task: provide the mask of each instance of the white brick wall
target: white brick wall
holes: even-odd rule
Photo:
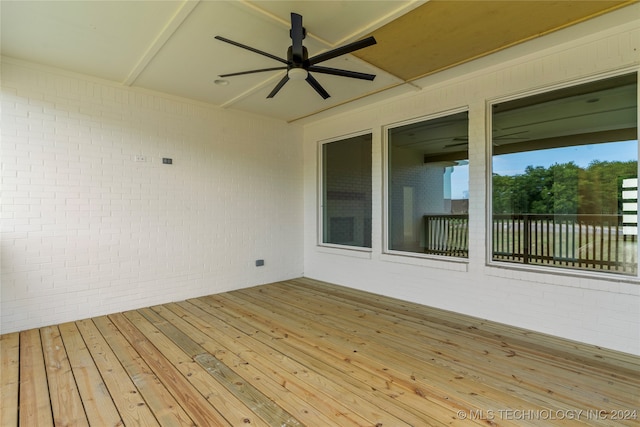
[[[617,276],[574,274],[562,270],[532,271],[486,265],[486,209],[487,165],[485,137],[486,101],[624,69],[637,71],[640,63],[640,4],[601,17],[425,79],[426,89],[406,94],[395,99],[330,116],[305,125],[305,276],[311,277],[510,324],[640,355],[640,281]],[[468,263],[391,256],[383,253],[383,153],[382,128],[389,124],[460,108],[469,107],[470,133],[470,253]],[[373,247],[370,254],[356,256],[347,250],[318,248],[315,231],[317,227],[317,142],[358,131],[373,128],[374,142],[373,147]]]
[[[6,58],[2,60],[1,167],[1,279],[0,329],[2,333],[238,288],[302,275],[302,128],[274,120],[231,112],[143,91],[139,91]],[[134,162],[135,155],[146,155],[147,162]],[[265,259],[265,266],[257,268],[254,263],[257,258]],[[173,158],[173,165],[162,165],[162,157]]]

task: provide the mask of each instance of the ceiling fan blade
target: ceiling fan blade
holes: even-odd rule
[[[289,78],[287,74],[285,74],[285,75],[280,81],[274,88],[267,97],[268,98],[273,98],[280,90],[289,80]]]
[[[326,74],[348,77],[366,80],[372,81],[376,76],[372,74],[363,73],[346,70],[332,68],[319,66],[311,66],[308,71],[311,71]]]
[[[271,68],[259,69],[247,71],[233,73],[223,74],[218,76],[224,78],[229,77],[241,75],[256,73],[271,71],[280,70],[285,70],[288,68],[286,67],[273,67],[275,68]]]
[[[236,46],[270,58],[285,64],[288,64],[287,60],[278,57],[274,55],[268,53],[246,45],[231,40],[220,36],[215,36],[215,39],[231,44]]]
[[[449,144],[444,146],[443,148],[449,148],[463,146],[467,146],[468,144],[468,142],[461,142],[459,143]],[[455,141],[455,138],[454,139]]]
[[[306,81],[321,95],[323,99],[327,99],[331,96],[326,91],[314,77],[310,74],[307,75]]]
[[[370,37],[363,39],[329,51],[322,53],[309,59],[310,66],[336,57],[376,44],[376,41],[374,37],[370,36]]]
[[[292,58],[295,63],[300,63],[304,60],[303,55],[303,40],[305,36],[302,21],[302,16],[296,13],[291,13],[291,29],[290,36],[292,40]]]
[[[521,134],[529,132],[528,130],[524,130],[524,131],[515,132],[506,134],[500,135],[493,137],[494,140],[499,139],[529,139],[531,138],[525,137],[513,138],[514,135],[521,135]]]

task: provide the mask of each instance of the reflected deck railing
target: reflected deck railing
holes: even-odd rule
[[[424,215],[425,231],[425,253],[459,257],[468,257],[468,237],[469,233],[468,226],[468,214],[431,214],[429,215]]]
[[[492,223],[492,258],[496,260],[527,264],[559,266],[570,268],[617,272],[632,275],[637,274],[637,235],[623,235],[622,215],[574,215],[552,214],[495,214]],[[468,257],[468,214],[430,214],[424,216],[425,234],[425,253],[461,257]]]

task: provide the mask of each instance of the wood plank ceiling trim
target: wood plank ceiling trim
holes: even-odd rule
[[[355,52],[355,56],[407,81],[411,81],[475,59],[584,21],[634,3],[639,0],[598,0],[592,1],[576,0],[546,1],[462,0],[432,0],[371,33],[378,41],[377,45]]]

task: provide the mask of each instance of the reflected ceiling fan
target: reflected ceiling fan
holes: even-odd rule
[[[496,141],[517,140],[527,140],[531,138],[526,137],[517,137],[513,136],[523,134],[529,132],[528,130],[521,131],[507,134],[500,135],[492,138],[495,146],[499,145]],[[451,144],[446,145],[442,148],[452,148],[454,147],[468,145],[468,137],[455,137],[450,140],[453,141],[462,141]]]
[[[255,48],[236,42],[220,36],[215,36],[216,39],[270,58],[285,64],[284,66],[252,70],[220,75],[221,78],[278,70],[287,70],[287,74],[283,77],[266,98],[273,98],[289,80],[306,80],[324,100],[330,97],[328,93],[312,75],[311,72],[327,74],[372,81],[376,75],[320,66],[316,65],[321,62],[376,44],[375,37],[369,37],[317,55],[309,58],[307,49],[302,42],[306,35],[306,30],[302,24],[302,16],[296,13],[291,13],[291,25],[290,36],[293,44],[288,48],[286,60]]]

